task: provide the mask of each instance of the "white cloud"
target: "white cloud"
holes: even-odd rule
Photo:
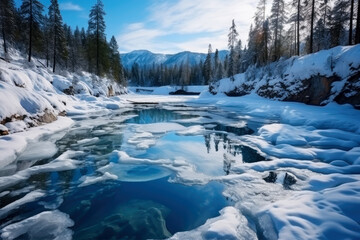
[[[214,48],[225,49],[227,45],[227,35],[232,19],[235,19],[240,38],[243,42],[247,40],[250,25],[253,21],[253,17],[257,2],[252,0],[245,0],[241,1],[237,0],[186,0],[168,1],[162,0],[156,2],[148,9],[150,13],[149,18],[145,21],[141,23],[135,23],[128,26],[126,31],[118,36],[118,38],[122,46],[122,51],[128,51],[147,48],[149,51],[171,53],[188,50],[199,52],[207,52],[207,47],[210,42]],[[178,41],[174,42],[169,40],[172,35],[178,36]],[[195,36],[192,40],[188,40],[191,36]],[[185,40],[179,43],[183,36]]]
[[[64,10],[77,11],[82,11],[83,9],[78,5],[71,2],[67,2],[65,3],[61,3],[59,4],[60,10]]]

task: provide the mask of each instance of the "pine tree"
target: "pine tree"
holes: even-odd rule
[[[285,11],[285,5],[284,0],[274,0],[273,3],[271,10],[270,22],[271,28],[273,32],[274,40],[273,55],[273,59],[271,60],[275,61],[278,60],[281,56],[281,47],[282,31],[283,31],[286,20]]]
[[[256,40],[255,44],[256,48],[258,63],[263,64],[267,63],[268,61],[268,43],[270,35],[269,32],[269,23],[266,18],[266,10],[267,0],[259,0],[259,1],[256,12],[255,13],[255,25],[254,34],[256,35],[255,40]]]
[[[237,55],[235,47],[237,43],[238,33],[236,29],[235,21],[233,20],[232,19],[232,24],[230,28],[229,27],[228,42],[228,47],[230,51],[229,56],[229,69],[228,69],[230,78],[233,82],[234,80],[234,75],[236,74],[237,62]]]
[[[57,0],[51,0],[51,3],[49,7],[49,23],[51,28],[50,33],[51,31],[52,41],[52,46],[53,54],[52,52],[53,62],[53,72],[55,72],[56,68],[56,63],[61,60],[60,59],[64,58],[67,53],[66,49],[66,41],[63,27],[62,18],[62,17],[60,13],[59,5]]]
[[[112,37],[109,44],[110,52],[111,70],[114,80],[120,84],[124,84],[125,82],[124,72],[123,67],[121,63],[120,52],[119,54],[118,48],[119,48],[116,40],[114,36],[112,36]]]
[[[88,28],[90,34],[92,34],[95,40],[96,50],[96,73],[99,77],[101,73],[100,66],[101,51],[104,50],[105,33],[105,29],[106,27],[104,18],[105,14],[104,10],[104,6],[101,0],[97,0],[97,2],[91,9],[89,17]]]
[[[191,73],[191,71],[189,63],[189,58],[187,58],[187,60],[182,63],[181,66],[181,74],[180,81],[181,89],[184,90],[185,90],[185,86],[189,85]]]
[[[8,53],[7,48],[7,42],[8,42],[12,41],[13,35],[13,28],[15,21],[15,6],[13,0],[0,0],[0,24],[1,34],[3,39],[3,43],[4,53],[6,54]]]
[[[212,59],[211,61],[212,55],[212,48],[211,44],[209,44],[208,49],[208,53],[205,60],[203,67],[203,73],[205,81],[205,85],[207,85],[211,83],[212,79],[212,74],[213,76],[212,69]]]
[[[237,54],[237,60],[236,73],[241,73],[243,71],[242,66],[242,43],[241,39],[239,39],[235,49],[235,51]]]
[[[28,32],[29,30],[28,36],[29,40],[28,47],[28,59],[29,63],[31,61],[33,42],[33,38],[36,37],[36,32],[35,30],[40,28],[42,17],[43,5],[37,0],[23,0],[21,7],[21,13],[28,26]]]
[[[349,19],[349,11],[348,13],[349,2],[346,0],[337,0],[331,12],[331,40],[332,46],[336,46],[340,45],[345,44],[346,40],[345,39],[346,30],[345,28],[346,24]]]
[[[47,15],[44,16],[43,32],[44,36],[43,41],[44,47],[44,51],[46,62],[46,67],[49,67],[50,55],[50,47],[52,38],[51,35],[51,25],[49,19]]]
[[[295,37],[294,36],[295,50],[295,54],[299,56],[300,54],[300,24],[304,19],[302,8],[301,0],[292,0],[290,7],[291,6],[292,13],[289,18],[289,23],[293,22],[294,24],[293,28]],[[326,1],[328,0],[324,0]]]
[[[221,62],[219,58],[219,52],[217,48],[214,55],[214,79],[217,80],[218,80],[222,79],[223,75],[223,71]]]

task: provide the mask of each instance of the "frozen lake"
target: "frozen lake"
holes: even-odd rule
[[[2,222],[8,224],[40,213],[44,211],[57,209],[61,212],[67,214],[73,223],[72,230],[74,239],[131,239],[166,238],[177,232],[191,230],[205,223],[207,219],[218,216],[221,209],[233,203],[223,196],[224,184],[214,181],[199,185],[196,181],[185,182],[181,174],[193,174],[200,180],[229,174],[232,162],[226,156],[235,157],[240,154],[239,161],[260,161],[265,159],[249,148],[231,142],[227,135],[240,135],[251,134],[255,132],[248,125],[256,128],[262,124],[258,122],[250,123],[243,121],[239,124],[238,118],[230,112],[222,111],[216,108],[170,104],[154,105],[138,105],[133,108],[116,111],[109,115],[86,118],[73,116],[76,121],[75,125],[67,132],[44,138],[39,142],[31,143],[13,167],[3,171],[2,176],[10,175],[22,170],[40,168],[60,159],[70,159],[76,162],[76,167],[70,170],[52,169],[31,173],[26,181],[16,181],[7,188],[2,189],[1,207],[28,195],[28,199],[18,208],[10,209],[0,215]],[[33,238],[42,233],[26,233],[23,237]],[[56,226],[48,226],[55,231]],[[53,143],[54,138],[60,139]]]
[[[356,162],[360,142],[358,133],[352,132],[351,117],[338,120],[336,111],[327,111],[328,118],[313,120],[317,110],[299,105],[272,104],[268,102],[253,107],[251,101],[241,104],[230,104],[220,107],[214,104],[173,102],[161,101],[157,104],[129,104],[119,109],[86,115],[69,114],[76,123],[67,131],[44,136],[38,140],[30,142],[14,163],[0,170],[0,226],[3,239],[163,239],[171,237],[175,239],[237,239],[278,239],[282,229],[288,231],[285,236],[301,235],[305,231],[315,231],[317,223],[322,221],[322,214],[328,213],[334,222],[344,224],[350,231],[335,227],[336,238],[345,234],[356,240],[358,225],[351,221],[358,219],[356,211],[348,213],[348,206],[358,207],[358,194],[359,170]],[[334,118],[343,123],[338,125],[344,129],[333,129]],[[328,225],[324,225],[322,231],[328,238]],[[306,112],[310,117],[303,117]]]

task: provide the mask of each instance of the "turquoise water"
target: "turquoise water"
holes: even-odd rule
[[[1,197],[0,208],[20,198],[30,191],[41,190],[45,192],[44,196],[30,203],[27,203],[3,216],[1,227],[22,220],[49,209],[56,209],[67,214],[74,221],[73,232],[73,239],[164,239],[177,232],[191,230],[203,224],[208,219],[219,215],[218,211],[230,203],[222,196],[223,184],[216,182],[200,185],[191,184],[185,185],[168,180],[175,179],[176,172],[164,165],[148,163],[132,164],[119,162],[114,150],[126,152],[131,157],[153,161],[160,159],[181,159],[194,166],[198,172],[207,176],[223,176],[231,172],[231,163],[224,158],[224,153],[236,158],[241,155],[241,161],[248,162],[265,160],[252,149],[229,141],[228,134],[240,135],[251,134],[255,131],[246,125],[239,127],[229,124],[236,121],[229,112],[223,114],[217,110],[212,114],[210,109],[189,108],[184,111],[184,106],[171,106],[171,110],[157,106],[138,106],[132,110],[105,116],[79,120],[71,130],[56,143],[59,152],[50,159],[35,161],[35,165],[41,165],[52,161],[66,151],[71,150],[84,152],[72,158],[80,161],[79,167],[73,170],[39,173],[6,189],[0,190],[11,192]],[[178,124],[184,127],[199,125],[203,126],[204,132],[187,135],[181,135],[174,131],[153,134],[153,143],[146,148],[139,149],[128,141],[136,133],[139,126],[152,123],[173,123],[181,119]],[[81,185],[86,177],[101,177],[105,171],[117,177],[117,179],[109,179],[85,186]],[[217,119],[219,115],[226,116],[229,122]],[[25,233],[18,238],[27,240],[30,236]],[[190,121],[200,117],[206,120],[202,122]],[[19,194],[10,194],[17,191]]]

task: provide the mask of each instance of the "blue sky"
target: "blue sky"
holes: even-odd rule
[[[257,1],[249,0],[103,0],[106,14],[105,19],[107,28],[106,33],[108,39],[114,35],[118,42],[120,52],[124,53],[134,50],[145,49],[159,53],[174,53],[182,51],[207,52],[208,44],[211,43],[214,49],[227,49],[227,35],[232,19],[235,19],[240,37],[244,44],[247,39],[249,27],[253,20],[253,16],[256,8]],[[59,0],[60,8],[64,22],[74,28],[77,26],[87,28],[88,18],[90,9],[96,2],[96,0]],[[46,13],[51,0],[40,0],[44,4]],[[15,0],[18,7],[21,5],[22,0]]]

